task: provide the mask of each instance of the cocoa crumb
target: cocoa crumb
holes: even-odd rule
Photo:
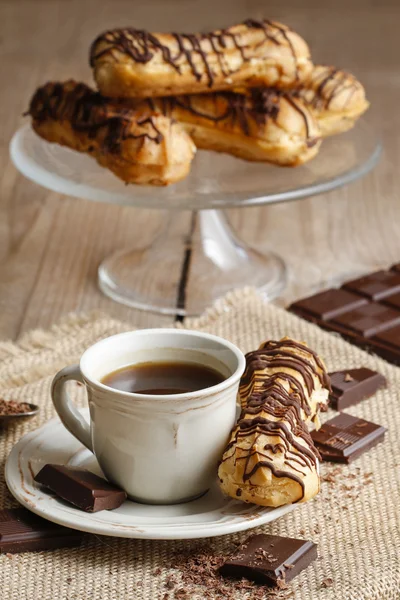
[[[342,490],[345,491],[352,491],[354,488],[354,486],[350,486],[346,484],[342,484],[341,487]]]
[[[348,373],[346,373],[344,379],[345,382],[349,382],[354,381],[354,378]]]
[[[13,555],[10,553],[6,553],[6,557],[12,560],[13,559]]]
[[[323,476],[321,477],[322,481],[330,483],[336,483],[336,478],[331,474],[327,474],[329,475]]]
[[[284,590],[288,588],[287,584],[282,580],[280,579],[279,578],[276,582],[279,590]]]
[[[176,582],[177,581],[174,581],[171,575],[169,577],[168,575],[165,585],[165,587],[170,590],[175,588]]]
[[[331,475],[335,476],[336,477],[338,475],[342,474],[343,469],[341,467],[337,467],[335,468],[331,471]]]
[[[326,588],[332,587],[334,582],[332,578],[326,578],[322,581],[321,586],[321,587]]]

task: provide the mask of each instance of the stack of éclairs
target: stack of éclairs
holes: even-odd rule
[[[28,112],[36,132],[45,139],[91,155],[125,182],[142,184],[165,185],[181,180],[187,175],[197,148],[228,153],[247,160],[267,162],[283,166],[297,166],[317,155],[323,137],[347,130],[368,107],[363,86],[351,75],[331,67],[313,66],[306,41],[285,25],[264,19],[258,21],[250,19],[241,24],[205,34],[152,33],[131,28],[110,30],[98,36],[90,48],[90,61],[98,91],[74,80],[48,83],[38,89],[31,100]]]

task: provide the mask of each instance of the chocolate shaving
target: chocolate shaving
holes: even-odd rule
[[[225,579],[217,572],[226,559],[225,556],[216,556],[213,550],[207,547],[201,547],[196,549],[177,553],[172,556],[169,567],[170,571],[166,578],[165,588],[169,591],[165,599],[188,600],[196,596],[209,600],[233,600],[244,597],[242,593],[246,593],[246,600],[285,600],[293,595],[292,591],[284,584],[280,590],[274,589],[267,585],[256,584],[246,579],[237,580]],[[225,554],[230,554],[236,547],[231,547]],[[186,592],[187,596],[182,595],[182,589]]]

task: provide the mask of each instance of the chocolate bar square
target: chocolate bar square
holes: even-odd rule
[[[365,299],[345,290],[337,289],[330,289],[299,301],[295,303],[291,306],[291,310],[301,315],[306,314],[308,318],[312,317],[316,319],[327,320],[331,319],[345,312],[359,307],[368,302]]]
[[[396,293],[387,297],[383,300],[383,303],[397,309],[400,309],[400,293]]]
[[[317,545],[310,541],[263,534],[259,534],[249,537],[228,560],[220,567],[219,572],[224,576],[236,578],[246,578],[256,582],[277,585],[290,581],[301,571],[317,558]]]
[[[348,282],[343,285],[341,288],[366,297],[372,300],[379,300],[397,292],[400,292],[400,274],[388,271],[379,271]]]
[[[337,324],[366,338],[372,337],[378,333],[396,325],[400,323],[400,313],[384,305],[376,303],[369,303],[355,309],[340,315],[333,320],[333,323]]]
[[[96,512],[102,510],[108,510],[118,508],[125,500],[127,496],[125,492],[119,488],[111,484],[104,479],[96,475],[85,469],[58,465],[46,464],[35,477],[35,481],[47,487],[60,497],[81,509],[88,512]]]
[[[311,436],[323,460],[348,464],[356,458],[383,440],[386,432],[386,428],[368,421],[350,415],[346,413],[340,413],[338,416],[324,423],[318,431],[312,431]]]
[[[335,409],[340,411],[348,407],[356,404],[362,400],[368,398],[374,394],[377,390],[386,385],[386,379],[380,374],[368,368],[363,367],[361,368],[344,370],[330,373],[332,391],[330,395],[330,405]]]
[[[83,538],[83,534],[79,531],[64,527],[42,518],[24,508],[0,510],[0,553],[19,553],[31,551],[39,551],[69,547],[79,546]]]

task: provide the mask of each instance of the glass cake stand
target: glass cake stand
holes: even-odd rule
[[[307,164],[296,168],[282,168],[262,163],[251,163],[223,154],[199,151],[193,163],[189,176],[181,182],[164,188],[126,185],[88,156],[42,140],[27,124],[17,131],[11,140],[10,151],[14,164],[27,178],[53,191],[82,199],[162,210],[166,213],[164,229],[149,247],[140,250],[124,249],[116,252],[101,263],[98,272],[99,286],[106,295],[121,303],[134,307],[179,316],[199,314],[219,297],[236,287],[251,286],[258,288],[266,299],[272,299],[283,290],[286,280],[286,268],[281,258],[272,253],[261,253],[241,241],[233,234],[221,209],[232,207],[247,207],[295,200],[326,192],[353,181],[369,172],[377,163],[382,148],[375,132],[365,119],[361,119],[352,130],[325,140],[317,157]],[[188,225],[183,229],[177,211],[191,211]]]

